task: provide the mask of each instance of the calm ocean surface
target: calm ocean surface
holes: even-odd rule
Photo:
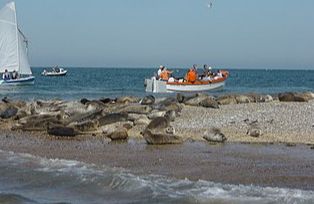
[[[147,94],[144,87],[144,79],[152,76],[158,69],[146,68],[142,68],[138,69],[134,68],[68,68],[68,74],[64,77],[44,77],[40,75],[44,68],[32,68],[33,72],[36,78],[34,86],[8,87],[0,87],[0,91],[1,97],[7,96],[16,99],[25,99],[29,100],[38,99],[49,99],[56,98],[69,100],[85,98],[96,99],[103,97],[115,97],[123,95],[130,95],[143,96]],[[287,91],[313,91],[314,87],[314,70],[249,70],[229,69],[230,75],[224,90],[213,92],[209,92],[214,94],[229,93],[257,92],[258,93],[275,93]],[[174,69],[174,76],[184,76],[186,69]]]

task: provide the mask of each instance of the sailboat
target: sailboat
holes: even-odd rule
[[[18,74],[18,77],[14,79],[11,77],[4,79],[2,76],[0,80],[0,85],[15,85],[34,84],[35,77],[32,76],[32,72],[29,63],[27,54],[28,42],[25,36],[22,32],[18,27],[15,3],[14,2],[10,2],[3,7],[0,11],[0,72],[2,75],[5,71],[8,74],[15,72]]]

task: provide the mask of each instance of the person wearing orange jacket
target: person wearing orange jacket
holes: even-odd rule
[[[198,78],[196,69],[196,65],[193,65],[193,67],[189,69],[186,75],[186,80],[189,82],[194,83],[197,79]]]
[[[173,71],[167,70],[166,66],[161,73],[160,75],[160,79],[166,81],[168,81],[169,78],[172,72]]]

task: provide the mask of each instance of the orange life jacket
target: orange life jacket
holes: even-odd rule
[[[195,71],[193,70],[189,70],[188,74],[187,75],[187,81],[190,82],[194,83],[196,81],[197,77],[197,75]]]
[[[160,77],[162,80],[168,80],[169,78],[169,72],[166,70],[165,70],[161,72]]]

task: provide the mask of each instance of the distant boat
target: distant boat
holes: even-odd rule
[[[6,72],[7,78],[5,80],[3,76],[0,80],[0,85],[19,85],[34,84],[35,77],[32,76],[32,72],[29,63],[27,53],[28,46],[28,42],[25,36],[18,27],[16,15],[16,8],[14,2],[10,2],[3,7],[0,11],[0,73],[2,74]],[[13,72],[17,73],[17,77],[13,79],[11,76]]]
[[[187,81],[183,79],[174,81],[165,81],[156,79],[156,77],[152,77],[151,79],[145,79],[145,80],[144,84],[146,88],[146,92],[161,93],[182,92],[199,92],[213,90],[221,89],[224,87],[226,79],[228,78],[229,74],[229,72],[224,70],[220,70],[220,71],[222,75],[219,77],[215,77],[210,80],[205,80],[199,79],[192,83]]]
[[[41,74],[44,76],[65,76],[67,74],[67,70],[63,69],[65,68],[60,68],[57,66],[53,68],[52,69],[51,71],[47,71],[46,68]]]

